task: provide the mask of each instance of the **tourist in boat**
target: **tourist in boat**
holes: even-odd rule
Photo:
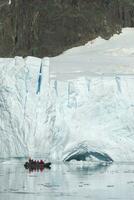
[[[42,160],[40,160],[40,164],[42,164],[43,166],[44,162],[43,160]]]
[[[32,160],[30,156],[29,160],[29,164],[32,165],[34,161],[33,162],[33,158]]]

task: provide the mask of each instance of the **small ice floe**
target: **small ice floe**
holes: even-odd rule
[[[127,184],[133,184],[134,182],[134,181],[128,181]]]
[[[114,185],[107,185],[107,187],[114,187]]]

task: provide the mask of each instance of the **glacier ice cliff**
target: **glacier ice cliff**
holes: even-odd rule
[[[0,157],[9,157],[38,156],[48,156],[53,160],[69,160],[74,159],[79,160],[80,156],[84,160],[93,160],[95,159],[121,161],[134,161],[134,75],[128,75],[117,74],[109,75],[90,75],[68,80],[62,80],[50,79],[49,70],[49,59],[45,58],[41,59],[32,57],[28,57],[24,59],[20,57],[5,59],[0,58],[0,72],[1,76],[0,81]]]
[[[18,57],[14,58],[16,59],[0,59],[0,72],[1,76],[0,83],[0,156],[5,157],[24,156],[40,152],[46,152],[48,148],[49,128],[49,113],[51,109],[51,105],[49,105],[49,59],[41,59],[29,57],[25,59]],[[45,138],[43,137],[45,133]]]
[[[56,116],[52,138],[53,138],[52,152],[54,153],[59,152],[59,158],[62,157],[67,160],[81,154],[92,154],[92,152],[97,152],[102,155],[107,154],[111,158],[116,161],[133,161],[134,151],[134,105],[133,101],[134,95],[133,91],[134,77],[133,75],[108,75],[102,76],[96,76],[80,77],[75,80],[61,81],[53,81],[53,90],[55,91],[55,95],[54,99],[56,100],[55,105]]]

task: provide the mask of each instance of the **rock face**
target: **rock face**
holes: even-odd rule
[[[14,0],[10,1],[6,0],[0,0],[0,57],[11,57],[17,55],[25,56],[29,55],[41,57],[48,56],[53,56],[57,55],[61,53],[65,50],[74,46],[82,45],[88,41],[95,38],[99,35],[104,38],[108,39],[115,33],[120,32],[122,27],[130,26],[129,27],[134,26],[134,0],[74,0]]]

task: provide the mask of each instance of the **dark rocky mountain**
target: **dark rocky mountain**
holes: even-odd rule
[[[57,55],[61,53],[65,50],[72,47],[84,44],[88,41],[93,39],[100,35],[102,38],[108,39],[115,33],[119,33],[123,27],[134,27],[134,0],[11,0],[12,4],[8,4],[8,0],[0,0],[0,57],[11,57],[17,55],[23,56],[30,55],[41,57],[48,56],[53,56]]]

